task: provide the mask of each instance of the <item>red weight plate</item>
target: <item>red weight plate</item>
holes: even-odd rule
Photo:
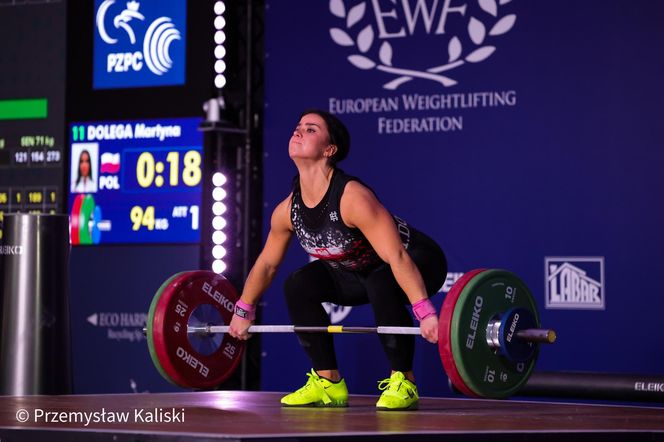
[[[72,211],[70,217],[70,240],[71,244],[76,245],[80,244],[79,230],[80,224],[81,210],[82,206],[85,196],[84,194],[78,194],[73,202]]]
[[[226,325],[230,323],[238,296],[233,286],[222,276],[210,271],[194,271],[175,278],[163,291],[155,308],[152,331],[155,351],[163,369],[176,384],[185,388],[200,389],[209,389],[222,383],[231,375],[240,361],[244,343],[225,334],[215,351],[208,354],[201,353],[192,345],[187,330],[192,314],[202,306],[206,306],[216,311]]]
[[[459,391],[468,396],[475,397],[479,397],[464,382],[457,368],[454,358],[451,342],[451,326],[453,313],[460,294],[465,286],[477,275],[485,271],[487,269],[477,269],[464,273],[460,279],[456,281],[446,296],[441,309],[439,320],[439,336],[438,343],[440,356],[447,375],[452,383]]]

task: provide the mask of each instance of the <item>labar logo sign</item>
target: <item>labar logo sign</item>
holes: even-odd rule
[[[546,286],[546,309],[590,309],[601,310],[605,309],[604,261],[604,257],[545,257]]]
[[[348,48],[347,60],[358,69],[380,71],[389,79],[382,87],[391,91],[410,81],[431,81],[443,87],[455,86],[458,82],[452,71],[464,65],[482,62],[492,56],[497,49],[496,44],[502,35],[510,31],[516,22],[517,15],[509,12],[511,0],[475,0],[469,1],[451,0],[369,0],[360,2],[347,0],[330,0],[329,6],[331,14],[337,18],[335,25],[330,28],[330,36],[337,45]],[[416,61],[411,57],[414,52],[418,54]],[[427,53],[422,51],[426,48],[433,48]],[[427,43],[427,39],[434,39],[434,43]]]
[[[175,85],[185,84],[185,72],[186,0],[145,0],[137,1],[95,0],[94,64],[93,84],[95,89]]]

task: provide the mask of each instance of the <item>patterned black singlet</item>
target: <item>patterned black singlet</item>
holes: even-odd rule
[[[353,271],[363,271],[370,270],[380,265],[382,261],[361,231],[356,228],[350,228],[345,225],[340,214],[340,203],[343,192],[347,183],[353,180],[360,181],[356,178],[346,174],[339,169],[335,169],[328,189],[324,197],[316,207],[310,209],[303,203],[299,183],[299,175],[293,180],[293,192],[291,210],[291,222],[301,245],[310,256],[326,261],[331,267],[341,269]],[[405,221],[396,216],[392,215],[404,246],[407,250],[415,231]]]

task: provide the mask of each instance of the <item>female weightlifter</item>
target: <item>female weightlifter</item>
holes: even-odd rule
[[[292,323],[297,326],[328,326],[329,318],[321,303],[326,302],[347,306],[371,303],[377,326],[412,326],[412,318],[406,304],[411,304],[414,316],[419,320],[421,335],[431,343],[437,343],[438,318],[429,297],[437,292],[445,280],[447,269],[445,254],[434,241],[385,209],[372,190],[356,178],[345,174],[336,164],[348,155],[350,144],[350,133],[340,120],[328,112],[314,109],[303,112],[289,141],[289,154],[299,172],[293,182],[292,192],[275,209],[271,218],[271,228],[264,247],[249,274],[230,326],[230,336],[244,340],[249,338],[248,329],[252,323],[257,302],[272,280],[294,233],[307,253],[317,259],[291,274],[285,284],[285,295]],[[280,400],[284,406],[316,406],[339,407],[347,406],[348,391],[337,365],[332,335],[325,333],[298,333],[298,339],[311,361],[313,367],[304,386]],[[379,409],[390,410],[417,409],[418,395],[412,368],[415,342],[413,336],[380,334],[381,343],[391,365],[391,376],[379,382],[379,389],[383,391],[376,405]]]

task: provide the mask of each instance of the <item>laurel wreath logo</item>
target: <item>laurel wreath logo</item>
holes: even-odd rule
[[[446,87],[456,85],[457,81],[441,73],[453,70],[467,63],[479,63],[490,57],[495,51],[497,47],[485,43],[488,37],[497,37],[510,31],[516,22],[516,15],[512,13],[498,18],[498,8],[513,0],[477,0],[480,8],[485,12],[496,19],[487,32],[487,27],[484,22],[471,15],[467,29],[470,39],[475,46],[471,47],[468,54],[464,56],[464,49],[459,38],[455,36],[449,41],[447,49],[447,63],[431,67],[423,71],[393,66],[393,49],[391,44],[385,40],[380,46],[378,56],[379,60],[375,61],[366,55],[373,45],[375,36],[372,25],[368,25],[358,32],[355,40],[351,37],[350,32],[351,28],[363,19],[366,11],[366,3],[362,2],[347,10],[344,0],[330,0],[329,5],[330,12],[337,17],[345,20],[345,30],[337,27],[330,29],[330,36],[336,44],[346,47],[356,47],[360,52],[348,56],[348,61],[356,67],[365,70],[376,69],[396,76],[396,78],[384,84],[383,89],[394,90],[405,83],[417,78],[434,81]]]

